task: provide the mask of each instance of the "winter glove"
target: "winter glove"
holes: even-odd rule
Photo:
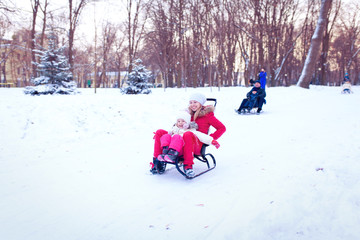
[[[212,140],[211,144],[215,146],[217,150],[220,146],[220,145],[216,140]]]
[[[197,131],[198,127],[198,124],[195,122],[190,122],[189,127],[191,129],[196,129]]]

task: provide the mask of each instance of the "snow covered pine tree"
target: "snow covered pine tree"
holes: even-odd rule
[[[37,67],[38,77],[32,79],[34,86],[29,86],[25,88],[24,93],[34,95],[59,94],[66,94],[66,95],[79,93],[76,87],[76,83],[72,79],[72,74],[70,71],[70,67],[66,58],[63,54],[64,47],[56,48],[56,38],[55,33],[51,32],[48,37],[48,50],[45,49],[41,50],[36,50],[37,54],[40,58],[40,63],[34,63]]]
[[[137,59],[132,65],[132,71],[128,74],[128,78],[126,82],[128,86],[121,88],[121,92],[125,94],[147,94],[151,93],[151,92],[150,88],[151,84],[147,82],[150,80],[152,76],[151,71],[147,70],[140,59]]]

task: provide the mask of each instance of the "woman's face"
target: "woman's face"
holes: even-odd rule
[[[201,104],[198,102],[194,100],[190,100],[189,104],[189,108],[193,111],[195,112],[196,111],[200,108],[201,108]]]

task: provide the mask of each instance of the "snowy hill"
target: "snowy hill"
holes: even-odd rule
[[[283,239],[360,239],[360,160],[360,87],[353,87],[355,94],[341,96],[339,87],[313,87],[309,90],[296,87],[267,88],[267,102],[261,115],[237,115],[234,111],[250,88],[230,88],[166,89],[152,89],[153,93],[148,95],[121,95],[118,89],[98,89],[96,96],[91,89],[81,89],[82,94],[73,96],[25,96],[20,89],[0,89],[0,164],[0,239],[8,240],[137,239],[248,239],[252,240]],[[220,148],[209,147],[208,151],[215,155],[217,162],[216,169],[194,180],[187,180],[172,167],[163,176],[151,175],[149,169],[153,148],[153,132],[160,128],[169,129],[175,120],[175,112],[187,106],[188,95],[197,91],[219,100],[215,114],[225,125],[228,131],[219,139]]]

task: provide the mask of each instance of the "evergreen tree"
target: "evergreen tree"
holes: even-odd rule
[[[132,65],[132,71],[128,74],[128,78],[126,82],[128,86],[125,87],[121,89],[122,92],[126,94],[147,94],[151,93],[151,92],[150,88],[151,84],[147,82],[152,78],[152,76],[151,71],[147,70],[140,59],[137,59]]]
[[[30,86],[25,88],[25,94],[37,95],[56,94],[75,94],[79,92],[76,87],[76,83],[72,79],[72,74],[67,59],[63,54],[64,47],[57,48],[56,39],[55,33],[51,32],[48,38],[48,49],[39,50],[35,50],[40,58],[40,63],[34,63],[37,67],[38,77],[32,79],[34,86]]]

